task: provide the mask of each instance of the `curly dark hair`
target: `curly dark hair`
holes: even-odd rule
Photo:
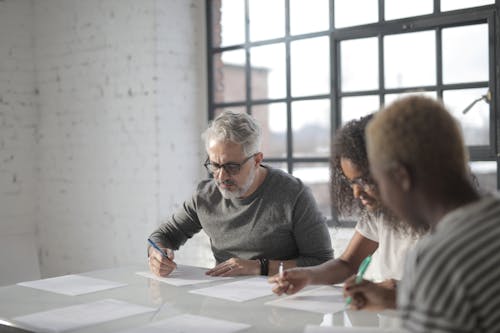
[[[414,234],[415,230],[408,230],[407,225],[401,222],[398,218],[382,205],[374,211],[370,211],[362,204],[360,200],[354,197],[352,188],[345,179],[341,166],[341,158],[349,159],[361,172],[364,178],[376,187],[375,183],[370,175],[369,165],[366,148],[365,129],[369,121],[373,118],[373,114],[370,114],[357,120],[351,120],[338,130],[332,143],[331,174],[331,191],[332,205],[337,216],[343,218],[354,218],[360,220],[369,220],[383,216],[383,221],[395,229],[403,233]]]

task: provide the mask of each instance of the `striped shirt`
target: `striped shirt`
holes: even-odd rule
[[[398,307],[402,315],[404,327],[412,332],[500,332],[500,197],[486,196],[480,200],[450,212],[438,223],[435,232],[423,238],[409,254],[406,261],[404,276],[398,288]]]

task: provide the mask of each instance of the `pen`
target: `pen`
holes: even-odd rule
[[[371,255],[369,255],[361,262],[355,281],[356,284],[359,284],[363,279],[363,277],[370,263],[372,258]],[[352,297],[350,296],[346,298],[346,308],[349,306],[352,301]]]
[[[283,262],[280,262],[279,267],[279,277],[282,278],[283,278]]]
[[[169,259],[168,255],[161,249],[159,248],[157,244],[153,242],[149,237],[147,240],[150,245],[161,253],[163,257],[167,258],[168,259]]]

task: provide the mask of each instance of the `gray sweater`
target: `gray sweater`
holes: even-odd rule
[[[217,264],[233,257],[247,259],[266,258],[272,260],[296,260],[298,266],[317,265],[334,257],[331,242],[325,220],[318,208],[310,190],[298,179],[280,170],[265,166],[269,171],[260,187],[249,197],[241,199],[224,199],[212,179],[201,181],[191,199],[185,202],[181,208],[156,230],[151,235],[152,240],[169,248],[176,250],[196,233],[203,229],[209,237],[213,253]]]

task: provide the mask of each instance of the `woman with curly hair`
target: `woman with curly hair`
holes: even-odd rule
[[[270,278],[269,282],[274,283],[273,292],[279,295],[284,294],[294,294],[309,284],[322,284],[326,285],[340,283],[357,272],[360,264],[364,258],[378,250],[378,268],[380,280],[387,280],[384,285],[394,286],[394,280],[400,280],[402,275],[405,253],[417,242],[418,236],[426,231],[425,226],[418,230],[410,228],[396,218],[380,204],[379,194],[375,183],[370,174],[366,148],[365,129],[372,116],[370,115],[356,120],[350,121],[337,132],[332,147],[332,166],[331,185],[332,203],[339,217],[346,218],[354,218],[358,220],[354,233],[347,247],[340,257],[317,266],[304,268],[295,268],[287,270],[281,276],[277,275]]]

